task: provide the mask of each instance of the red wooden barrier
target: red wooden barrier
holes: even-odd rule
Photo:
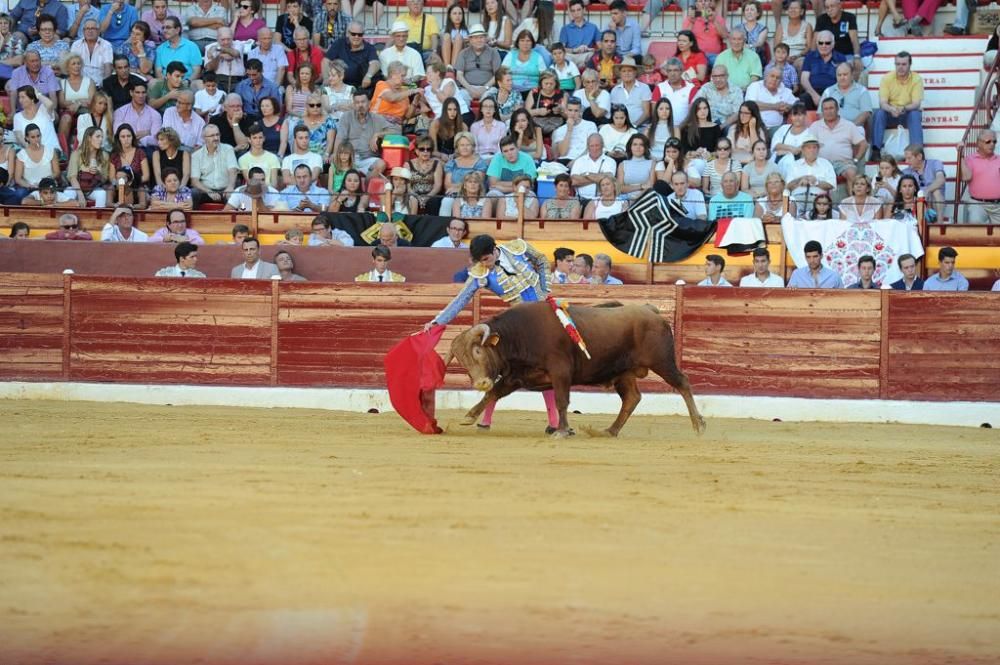
[[[362,285],[219,280],[176,280],[0,273],[0,379],[246,385],[383,387],[382,357],[403,336],[417,331],[458,291],[459,285]],[[961,294],[706,288],[662,286],[597,289],[577,286],[556,286],[556,295],[582,305],[611,300],[655,304],[675,328],[678,355],[698,394],[1000,401],[1000,300],[995,293]],[[455,333],[506,308],[492,295],[478,296],[449,329],[438,349],[443,355]],[[448,373],[448,386],[468,386],[465,373],[455,367]],[[664,382],[646,378],[643,390],[666,391]]]

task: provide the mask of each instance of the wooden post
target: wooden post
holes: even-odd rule
[[[646,242],[643,253],[646,258],[646,268],[645,283],[652,286],[654,277],[654,266],[651,254],[652,235],[650,235]]]
[[[472,301],[473,311],[473,325],[477,325],[481,320],[481,291],[477,290],[473,297],[473,303]]]
[[[62,368],[61,375],[63,380],[69,380],[71,372],[71,307],[72,299],[71,295],[72,283],[72,270],[66,270],[63,275],[63,313],[62,350]]]
[[[683,357],[683,334],[684,328],[683,324],[684,288],[682,285],[674,285],[675,301],[674,336],[674,345],[676,362],[678,367],[682,369]]]
[[[281,280],[272,280],[271,295],[271,344],[270,367],[270,386],[278,386],[278,358],[279,342],[278,337],[279,297]]]
[[[259,221],[258,217],[259,215],[258,200],[251,196],[251,218],[250,223],[251,235],[258,238],[259,232]],[[264,188],[268,187],[265,183]]]
[[[124,202],[126,187],[124,178],[120,178],[117,182],[117,200],[119,204]]]
[[[782,215],[787,214],[789,210],[790,197],[790,193],[786,188],[783,193],[783,200]]]
[[[918,190],[917,197],[916,212],[918,228],[918,236],[919,234],[922,238],[927,230],[924,214],[926,203],[926,197],[923,190]],[[922,278],[927,278],[926,257],[926,253],[920,258],[920,273]],[[924,246],[926,247],[926,242]]]
[[[520,185],[518,188],[516,196],[517,196],[518,219],[517,222],[517,238],[524,238],[524,233],[525,213],[524,209],[525,189],[524,185]]]
[[[382,196],[382,205],[383,211],[391,222],[392,220],[392,187],[391,182],[387,182],[384,188]]]
[[[891,290],[882,289],[881,294],[880,325],[880,345],[879,368],[879,399],[888,399],[889,395],[889,308]]]

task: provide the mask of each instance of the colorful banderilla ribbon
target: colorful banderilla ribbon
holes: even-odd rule
[[[580,349],[589,361],[591,358],[587,347],[574,322],[568,311],[569,302],[561,299],[557,299],[551,295],[546,295],[546,301],[554,312],[570,338]]]

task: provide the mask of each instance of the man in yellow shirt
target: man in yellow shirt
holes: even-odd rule
[[[872,153],[870,159],[875,162],[880,159],[886,129],[903,125],[907,127],[909,134],[908,144],[923,145],[921,106],[924,94],[921,75],[911,71],[912,57],[907,51],[901,51],[895,57],[895,71],[884,76],[880,84],[880,104],[874,115],[872,138]]]
[[[406,23],[409,29],[409,46],[424,54],[438,50],[438,45],[440,29],[435,17],[424,12],[424,0],[407,0],[408,13],[399,15],[397,20]]]

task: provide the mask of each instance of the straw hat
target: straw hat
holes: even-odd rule
[[[625,67],[630,67],[637,71],[638,71],[639,67],[635,60],[632,56],[625,56],[622,60],[622,62],[615,65],[614,68],[617,71]]]
[[[390,173],[390,177],[399,177],[410,181],[412,177],[411,172],[408,168],[404,167],[394,167]]]
[[[409,28],[408,24],[403,21],[397,20],[391,25],[390,33],[394,33],[401,32],[409,33]]]
[[[481,23],[473,24],[469,30],[469,36],[482,35],[486,35],[487,33],[485,29]]]

